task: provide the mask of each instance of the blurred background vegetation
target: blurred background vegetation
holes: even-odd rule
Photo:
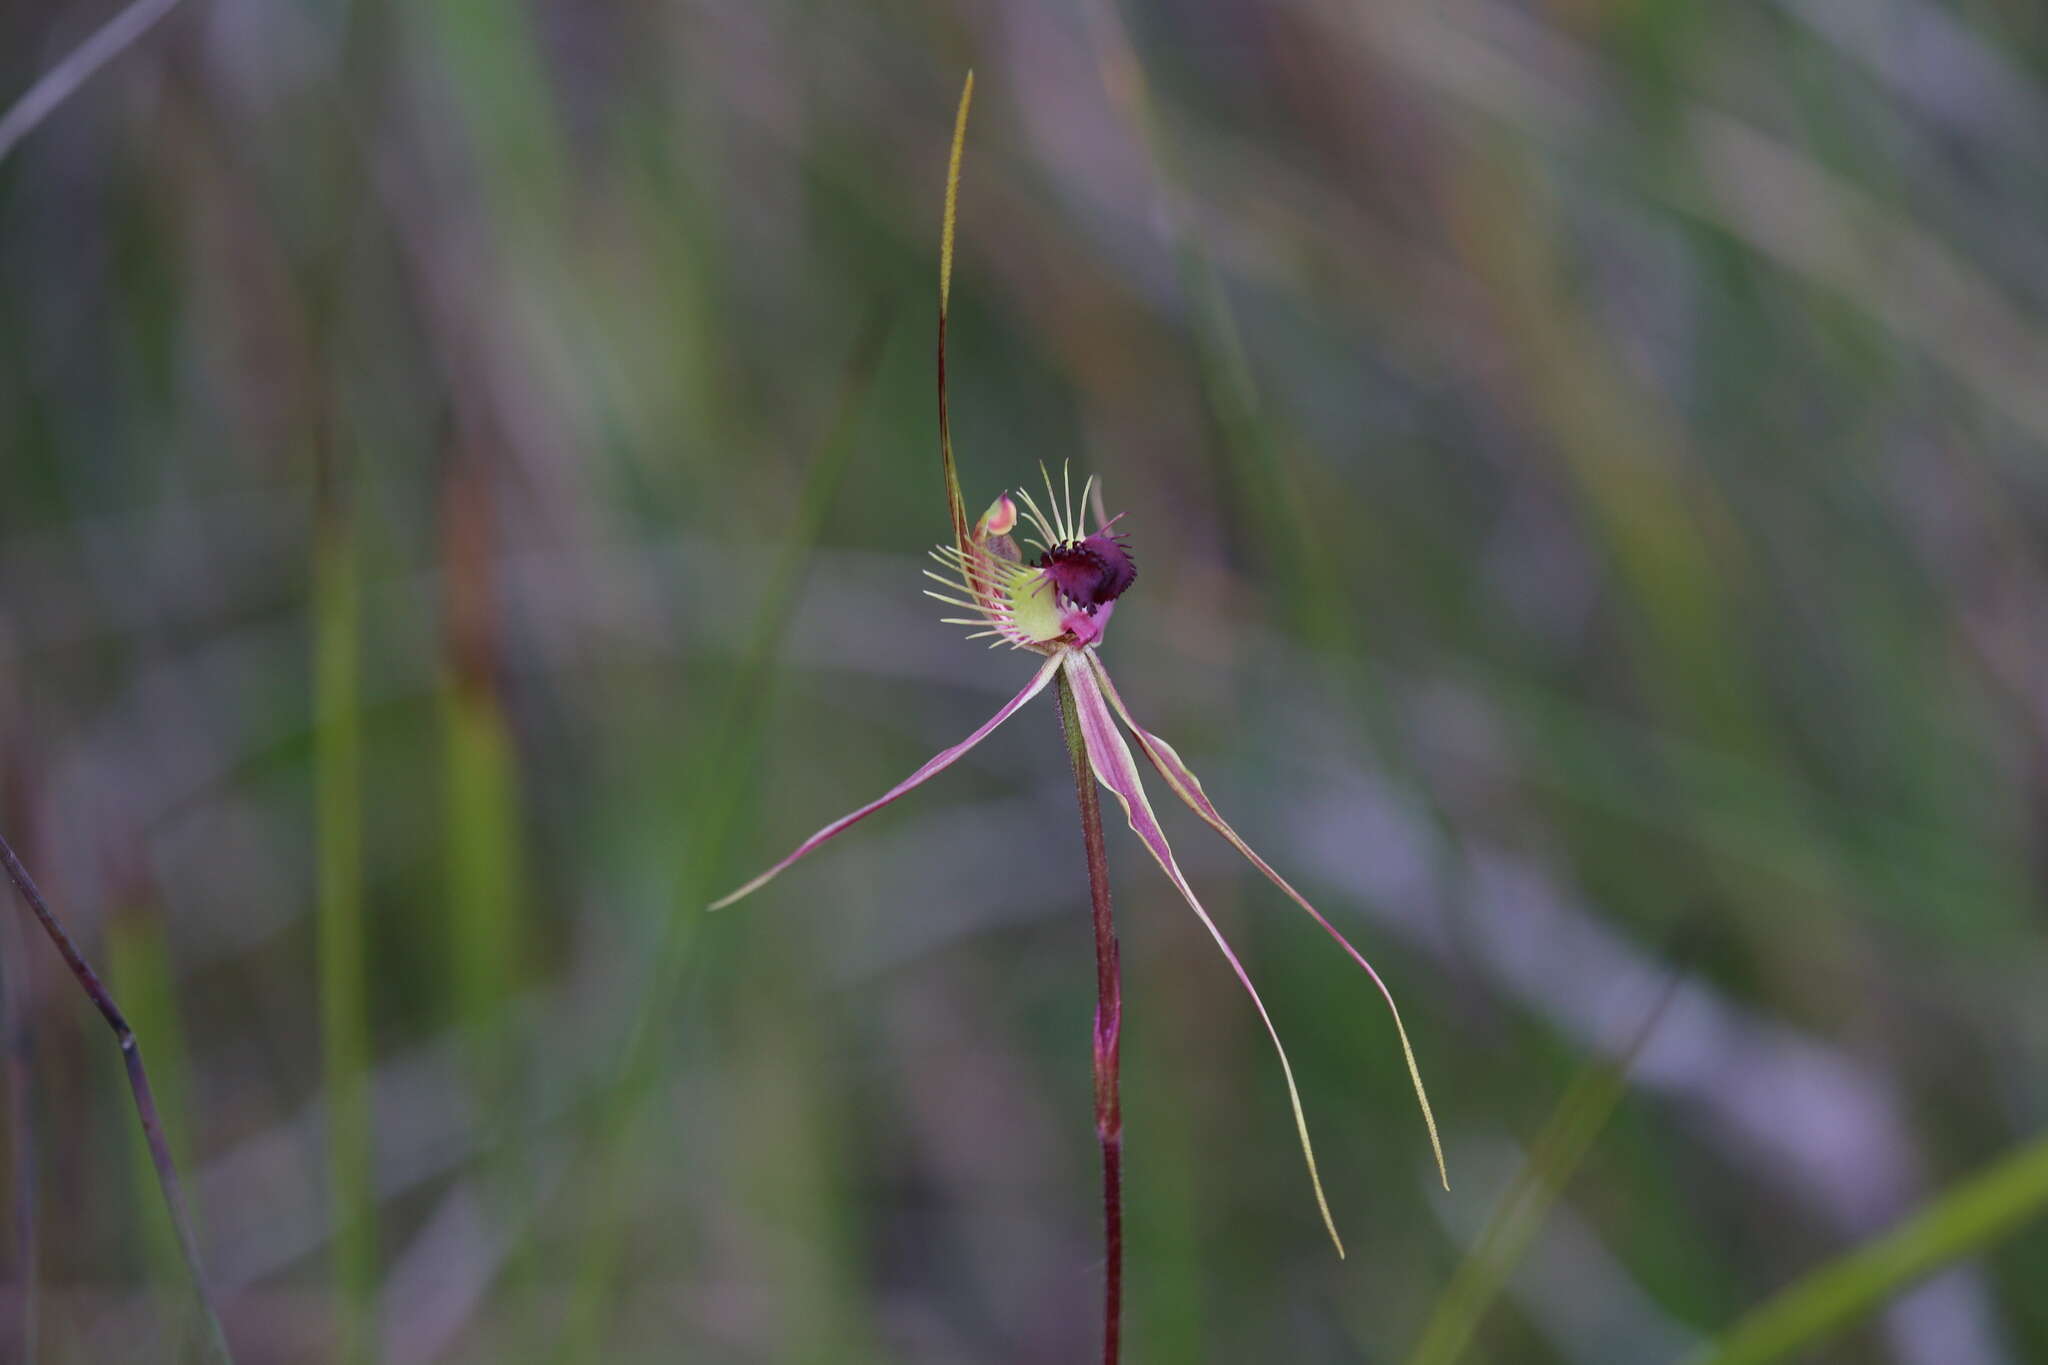
[[[124,1001],[152,1061],[228,1330],[243,1361],[1075,1361],[1093,1349],[1101,1257],[1088,1074],[1092,946],[1071,790],[1051,708],[1027,710],[955,770],[727,915],[700,906],[970,729],[1023,681],[1023,661],[967,645],[919,593],[923,550],[945,534],[931,388],[938,211],[955,92],[977,68],[954,291],[953,414],[970,504],[1064,460],[1102,477],[1142,565],[1105,652],[1138,716],[1177,744],[1227,815],[1372,955],[1402,1002],[1444,1131],[1454,1188],[1441,1192],[1377,995],[1331,944],[1195,821],[1160,809],[1290,1041],[1349,1261],[1323,1240],[1257,1016],[1128,832],[1110,831],[1125,956],[1130,1361],[1673,1362],[2048,1130],[2048,547],[2048,10],[2022,0],[1289,0],[805,3],[752,0],[188,0],[0,161],[0,822]],[[0,934],[9,1043],[7,1227],[0,1357],[34,1311],[48,1361],[174,1360],[197,1334],[111,1042],[30,922],[11,907]],[[1797,1358],[1966,1365],[2048,1359],[2048,1248],[2037,1180],[1989,1194],[1939,1272]],[[27,2],[0,6],[0,107],[57,64],[119,7]]]

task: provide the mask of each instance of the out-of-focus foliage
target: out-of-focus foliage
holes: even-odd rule
[[[978,69],[953,296],[953,422],[971,506],[1061,460],[1101,475],[1142,565],[1108,650],[1127,699],[1199,769],[1222,810],[1372,955],[1402,1001],[1448,1144],[1453,1193],[1441,1194],[1377,996],[1331,944],[1194,821],[1166,817],[1203,895],[1237,937],[1294,1056],[1349,1261],[1324,1242],[1258,1020],[1136,842],[1110,834],[1124,944],[1130,1361],[1404,1359],[1510,1187],[1549,1192],[1497,1294],[1458,1297],[1473,1362],[1676,1362],[1787,1284],[1859,1246],[2048,1126],[2048,137],[2048,10],[2016,0],[1262,0],[836,5],[734,0],[190,0],[68,100],[0,165],[0,824],[135,1009],[241,1359],[1072,1362],[1093,1341],[1100,1251],[1088,1083],[1091,953],[1081,849],[1052,713],[1024,714],[958,768],[729,914],[700,905],[969,729],[1021,683],[1020,660],[964,644],[919,594],[924,547],[945,537],[930,373],[940,186],[958,81]],[[171,1360],[192,1323],[112,1048],[57,960],[8,910],[6,1164],[34,1133],[37,1275],[5,1236],[0,1356],[35,1285],[48,1360]],[[1987,1365],[2048,1358],[2048,1237],[2036,1223],[1811,1348],[1811,1360]],[[0,106],[118,8],[95,1],[0,6]],[[1589,1133],[1566,1096],[1629,1054]]]

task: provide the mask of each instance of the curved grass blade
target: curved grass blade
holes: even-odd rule
[[[2048,1209],[2048,1135],[2042,1135],[1936,1199],[1903,1224],[1809,1274],[1741,1319],[1715,1343],[1692,1358],[1691,1365],[1762,1365],[1794,1356],[1874,1309],[1917,1280],[2012,1233]]]

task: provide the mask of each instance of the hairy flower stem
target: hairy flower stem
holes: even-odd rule
[[[192,1276],[209,1339],[210,1354],[216,1361],[229,1362],[232,1357],[202,1271],[197,1243],[136,1038],[123,1015],[96,972],[82,956],[9,844],[0,838],[0,863],[27,905],[117,1039],[147,1146],[167,1205],[173,1230]]]
[[[1074,774],[1088,867],[1097,970],[1098,994],[1093,1040],[1094,1117],[1102,1154],[1105,1240],[1104,1365],[1115,1365],[1119,1362],[1122,1277],[1122,1125],[1119,1093],[1121,1002],[1119,952],[1113,917],[1098,793],[1080,725],[1071,685],[1063,669],[1056,680],[1058,710]]]

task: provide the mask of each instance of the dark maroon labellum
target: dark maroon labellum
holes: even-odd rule
[[[1117,535],[1099,533],[1078,542],[1066,542],[1052,547],[1040,556],[1037,566],[1045,570],[1062,596],[1092,615],[1100,605],[1113,601],[1131,586],[1136,576],[1135,563]]]

